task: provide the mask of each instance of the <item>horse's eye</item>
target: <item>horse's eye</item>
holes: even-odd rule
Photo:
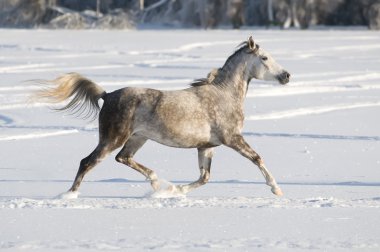
[[[268,60],[269,59],[265,56],[264,55],[261,59],[264,61]]]

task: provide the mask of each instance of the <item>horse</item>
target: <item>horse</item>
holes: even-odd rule
[[[87,115],[98,117],[99,129],[99,142],[93,152],[81,160],[77,174],[71,187],[67,193],[78,194],[78,189],[85,175],[109,154],[118,148],[122,147],[116,157],[116,161],[126,165],[142,174],[150,183],[154,191],[160,190],[160,183],[157,174],[151,169],[137,162],[133,158],[136,152],[149,140],[168,146],[179,148],[197,148],[200,176],[198,180],[188,184],[174,186],[177,192],[185,194],[209,182],[211,163],[215,146],[224,145],[236,151],[251,161],[259,168],[272,192],[279,197],[283,194],[275,179],[266,167],[261,157],[251,148],[242,135],[244,117],[243,106],[245,98],[250,82],[253,78],[268,81],[276,81],[283,85],[290,81],[290,73],[285,70],[264,50],[250,36],[247,40],[241,43],[221,68],[215,69],[208,74],[207,78],[197,79],[186,89],[171,91],[163,91],[147,88],[127,87],[108,93],[101,87],[90,80],[77,73],[69,73],[61,76],[51,81],[44,81],[48,86],[38,92],[35,96],[52,103],[58,103],[69,100],[65,106],[57,109],[80,114],[87,110]],[[98,102],[104,100],[101,109]]]

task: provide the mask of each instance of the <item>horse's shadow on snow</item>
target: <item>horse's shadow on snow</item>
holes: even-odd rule
[[[380,182],[371,182],[349,181],[323,182],[304,182],[279,182],[278,184],[286,185],[291,186],[357,186],[376,187],[380,187]],[[115,178],[111,179],[100,180],[90,181],[84,181],[84,183],[92,184],[101,183],[114,183],[137,184],[148,184],[151,182],[144,180],[132,180],[121,178]],[[0,181],[0,183],[13,183],[11,182],[18,183],[72,183],[72,180],[14,180],[4,179]],[[221,180],[219,181],[209,181],[208,184],[232,184],[239,185],[237,184],[258,185],[262,185],[266,182],[247,181],[241,180]],[[190,183],[190,180],[174,180],[170,183],[179,184]]]

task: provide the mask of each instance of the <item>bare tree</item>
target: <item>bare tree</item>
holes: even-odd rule
[[[96,0],[96,14],[98,18],[100,15],[100,0]]]
[[[380,3],[375,3],[370,6],[368,13],[369,19],[368,24],[370,29],[375,30],[380,30]]]
[[[144,10],[144,0],[139,0],[140,5],[139,3],[140,11]]]
[[[288,2],[289,5],[287,11],[288,12],[286,21],[284,22],[283,27],[284,28],[286,29],[292,27],[290,26],[294,26],[296,28],[300,28],[301,26],[298,19],[297,14],[297,0],[290,0],[290,3]]]
[[[316,9],[316,5],[315,0],[307,0],[306,2],[306,6],[308,14],[307,26],[317,25],[318,23],[318,18]]]
[[[244,4],[242,0],[229,0],[228,3],[228,15],[232,24],[234,29],[239,29],[245,22],[243,12],[244,7],[243,4]]]
[[[161,0],[151,5],[146,8],[143,9],[143,14],[141,18],[141,21],[144,22],[146,17],[148,13],[149,12],[167,3],[168,0]],[[141,3],[145,0],[140,0],[140,9],[141,7]]]
[[[57,5],[57,0],[46,0],[46,6],[49,7],[53,7]]]
[[[267,9],[268,21],[269,25],[272,25],[274,23],[273,8],[273,2],[272,0],[268,0],[267,5]]]

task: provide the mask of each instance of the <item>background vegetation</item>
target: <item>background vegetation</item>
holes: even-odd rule
[[[135,27],[139,25],[155,25],[177,27],[198,27],[206,29],[221,27],[228,27],[239,28],[243,26],[278,26],[284,28],[294,27],[304,29],[318,25],[326,25],[353,26],[358,25],[367,26],[371,29],[380,29],[380,0],[250,0],[1,0],[0,5],[0,27],[37,27],[81,29],[86,28],[122,29]]]

